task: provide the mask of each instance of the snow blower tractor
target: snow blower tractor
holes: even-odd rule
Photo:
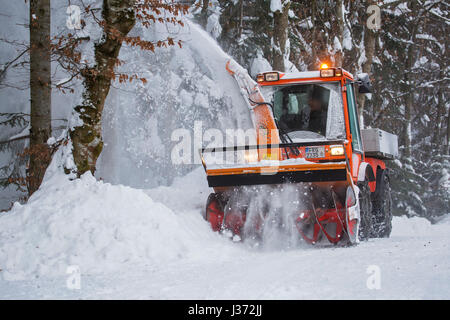
[[[244,239],[249,229],[260,230],[265,223],[267,206],[259,204],[257,219],[249,219],[249,206],[261,187],[268,188],[270,194],[294,185],[299,197],[290,216],[299,239],[314,244],[319,242],[353,244],[372,237],[389,237],[391,230],[392,211],[389,178],[385,160],[393,160],[397,155],[397,136],[378,129],[360,129],[355,96],[356,89],[360,93],[371,93],[371,85],[367,75],[358,76],[355,80],[352,74],[342,69],[323,65],[316,71],[285,73],[275,71],[258,74],[255,81],[232,59],[226,63],[227,72],[234,77],[249,108],[253,123],[256,143],[234,146],[201,148],[200,152],[208,183],[215,191],[209,195],[204,216],[214,231],[227,231]]]

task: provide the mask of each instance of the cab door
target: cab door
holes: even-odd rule
[[[355,97],[355,93],[353,83],[348,80],[345,85],[346,89],[346,95],[348,111],[349,124],[350,128],[350,132],[352,136],[352,148],[353,152],[351,157],[352,159],[352,175],[355,180],[358,176],[359,165],[363,159],[363,148],[360,131],[359,121],[356,102]]]

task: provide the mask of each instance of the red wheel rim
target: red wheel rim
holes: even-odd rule
[[[223,220],[223,215],[224,215],[218,200],[217,199],[213,199],[208,205],[206,211],[206,219],[210,224],[214,232],[215,231],[219,231],[221,228]]]
[[[346,214],[346,229],[348,237],[350,241],[350,243],[355,243],[357,242],[358,234],[357,235],[358,223],[359,223],[358,219],[350,219],[349,210],[347,207]]]
[[[226,216],[225,219],[224,227],[227,229],[232,231],[233,235],[241,235],[241,229],[243,228],[245,221],[245,216],[243,213],[239,212],[235,212],[229,211]]]

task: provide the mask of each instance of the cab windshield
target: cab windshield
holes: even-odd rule
[[[273,104],[273,112],[279,129],[288,135],[294,141],[317,139],[345,139],[345,124],[342,100],[340,92],[340,85],[337,83],[307,84],[301,84],[284,86],[262,87],[262,92],[265,99]]]

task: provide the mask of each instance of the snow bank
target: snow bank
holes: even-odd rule
[[[180,212],[193,211],[198,215],[204,210],[208,196],[213,190],[208,187],[206,176],[203,167],[200,167],[183,177],[177,177],[171,186],[163,186],[143,191],[153,199],[157,199],[163,203],[176,213]]]
[[[405,216],[396,217],[393,217],[392,226],[392,230],[391,237],[404,237],[426,236],[431,235],[434,230],[433,226],[427,219],[419,217],[413,217],[409,218]]]
[[[84,274],[101,273],[120,270],[126,265],[145,264],[163,264],[169,261],[185,258],[193,247],[192,237],[181,225],[181,221],[174,212],[164,205],[155,201],[142,191],[119,185],[113,185],[97,180],[88,172],[79,179],[71,181],[63,174],[55,174],[44,182],[40,190],[34,194],[26,205],[15,204],[11,211],[0,215],[0,270],[0,278],[7,280],[18,280],[41,275],[53,276],[64,275],[68,266],[77,265]]]
[[[448,214],[443,218],[439,221],[440,226],[441,225],[450,225],[450,214]]]

